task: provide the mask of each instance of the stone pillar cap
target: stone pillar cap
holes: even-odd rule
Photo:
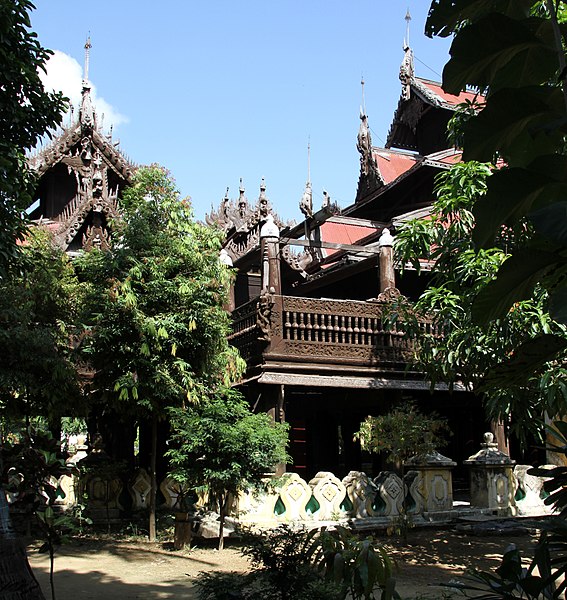
[[[416,455],[408,459],[405,463],[406,466],[418,467],[421,466],[446,468],[456,466],[457,463],[436,451],[429,453]]]
[[[467,459],[462,463],[472,465],[476,464],[489,466],[492,465],[500,465],[511,466],[516,463],[506,454],[498,450],[497,443],[494,442],[494,435],[490,432],[484,433],[484,443],[481,444],[481,450]]]

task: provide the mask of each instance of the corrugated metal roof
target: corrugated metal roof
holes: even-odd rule
[[[386,149],[373,149],[373,155],[377,163],[380,174],[385,184],[392,182],[414,165],[420,157],[417,155],[397,152]]]
[[[331,221],[327,221],[320,226],[322,241],[327,242],[349,244],[354,244],[377,230],[377,228],[372,226],[364,226],[340,223],[336,223]],[[335,249],[323,249],[324,256],[328,257],[339,251]]]
[[[440,83],[434,82],[429,80],[416,77],[415,80],[437,96],[446,103],[450,105],[455,106],[466,101],[467,100],[472,101],[476,98],[483,98],[475,92],[462,92],[457,96],[448,93],[444,91]]]

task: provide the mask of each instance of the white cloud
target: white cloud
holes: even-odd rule
[[[56,49],[46,64],[46,73],[40,70],[40,76],[45,87],[49,90],[60,91],[69,98],[75,109],[76,116],[81,101],[82,79],[82,66],[72,57]],[[91,81],[91,98],[98,116],[99,124],[104,113],[104,129],[108,130],[111,125],[115,128],[121,124],[128,122],[128,118],[122,114],[102,97],[98,97],[95,85]]]

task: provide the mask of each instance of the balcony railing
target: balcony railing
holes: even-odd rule
[[[269,295],[253,300],[233,311],[233,332],[230,338],[231,343],[238,348],[250,365],[255,364],[263,357],[292,361],[308,361],[318,363],[346,363],[367,366],[407,362],[413,349],[413,342],[405,336],[403,324],[396,323],[386,326],[387,303],[344,300],[318,299]],[[432,324],[424,322],[423,327],[431,331]]]

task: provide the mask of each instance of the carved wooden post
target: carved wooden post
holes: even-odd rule
[[[272,294],[281,295],[281,290],[279,243],[280,233],[278,228],[274,221],[273,216],[269,214],[261,228],[260,232],[261,246],[262,267],[261,278],[262,292],[267,292]]]
[[[232,312],[235,308],[235,299],[234,280],[232,280],[229,288],[228,301],[224,307],[228,312]],[[219,258],[220,262],[228,268],[233,268],[233,263],[232,259],[226,250],[223,248],[220,252]]]
[[[384,228],[379,239],[380,252],[379,257],[380,294],[389,288],[395,288],[395,278],[393,254],[393,245],[394,239],[388,228]]]

